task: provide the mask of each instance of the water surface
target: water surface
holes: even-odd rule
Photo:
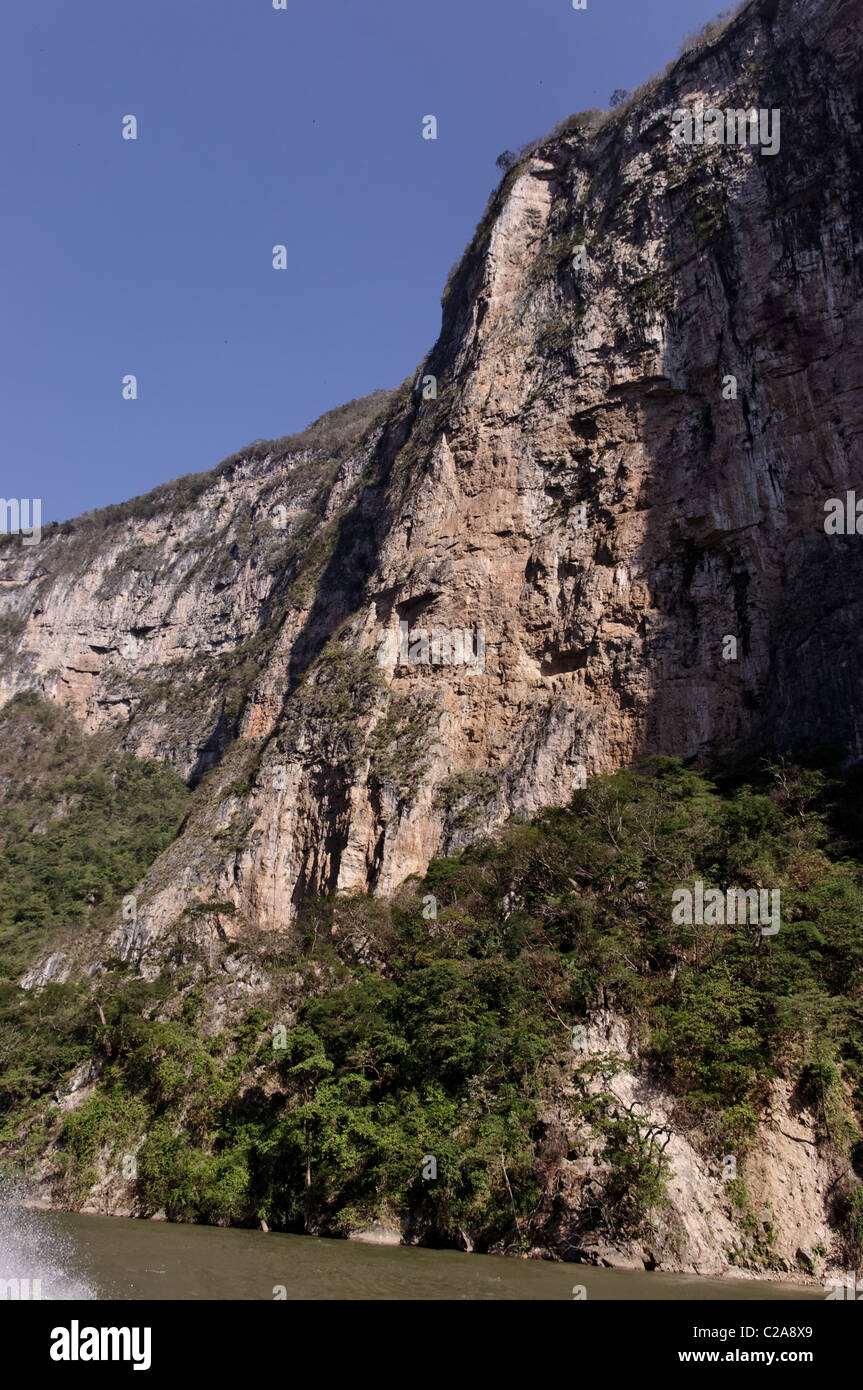
[[[822,1288],[753,1280],[723,1280],[654,1272],[597,1269],[587,1266],[404,1247],[382,1247],[347,1241],[90,1215],[37,1211],[6,1207],[0,1211],[0,1278],[42,1278],[42,1298],[62,1299],[273,1300],[283,1287],[286,1299],[329,1300],[550,1300],[573,1299],[573,1285],[584,1285],[589,1300],[792,1300],[825,1298]]]

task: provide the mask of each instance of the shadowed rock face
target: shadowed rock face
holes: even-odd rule
[[[851,760],[861,757],[861,536],[825,535],[825,501],[863,487],[861,321],[863,5],[842,0],[754,0],[717,40],[683,57],[668,74],[591,136],[574,130],[543,141],[505,177],[445,294],[441,338],[412,383],[277,447],[253,448],[189,487],[47,532],[37,547],[9,540],[0,551],[4,654],[0,698],[38,688],[132,752],[168,758],[201,787],[183,835],[147,876],[135,929],[118,926],[118,949],[136,958],[191,899],[218,897],[258,926],[284,926],[305,894],[357,887],[383,892],[506,816],[568,801],[579,772],[607,771],[651,752],[685,755],[840,745]],[[672,112],[698,105],[781,112],[781,149],[673,143]],[[482,668],[432,662],[455,633],[486,643]],[[420,661],[397,661],[404,624]]]

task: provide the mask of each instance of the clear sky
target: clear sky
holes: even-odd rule
[[[683,36],[717,14],[723,0],[593,0],[580,12],[567,0],[294,0],[277,12],[271,0],[4,0],[0,9],[0,265],[0,497],[41,497],[43,522],[135,495],[182,473],[207,469],[254,439],[296,432],[325,410],[379,387],[393,387],[413,371],[440,331],[440,294],[450,267],[468,243],[496,179],[495,157],[534,139],[571,112],[606,104],[614,88],[633,88],[676,56]],[[287,246],[288,269],[272,269],[272,246]],[[137,376],[138,400],[122,400],[124,375]],[[438,140],[422,139],[422,117],[437,117]],[[138,140],[122,139],[123,116],[137,117]]]

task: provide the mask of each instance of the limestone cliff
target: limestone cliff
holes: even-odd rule
[[[200,865],[200,876],[260,922],[285,923],[302,893],[360,887],[385,892],[434,855],[504,816],[567,800],[579,769],[608,770],[649,751],[730,753],[750,745],[839,743],[855,758],[863,749],[857,690],[861,666],[858,538],[824,535],[824,502],[856,485],[861,412],[860,167],[861,6],[848,0],[754,0],[719,37],[685,56],[596,132],[566,128],[530,151],[504,179],[446,292],[441,338],[411,384],[363,439],[248,451],[186,490],[167,488],[146,504],[52,528],[36,548],[9,541],[1,552],[5,655],[0,698],[33,687],[68,705],[87,730],[111,729],[127,748],[167,758],[193,778],[220,766],[201,814],[236,826],[235,848]],[[673,110],[697,106],[781,111],[781,149],[673,143]],[[397,628],[483,633],[485,669],[372,659]],[[237,794],[235,766],[253,749],[258,772],[247,793]]]
[[[405,386],[332,413],[296,439],[257,443],[215,470],[46,531],[36,547],[8,537],[0,550],[0,703],[23,690],[39,690],[119,749],[169,761],[197,789],[181,835],[136,886],[136,917],[114,921],[106,949],[157,974],[165,935],[196,902],[230,903],[226,932],[288,928],[301,898],[354,889],[383,893],[509,816],[568,802],[579,779],[657,753],[735,758],[745,751],[839,745],[851,761],[863,755],[860,539],[825,533],[824,503],[861,484],[863,300],[861,296],[863,7],[858,0],[752,0],[721,34],[685,55],[605,121],[572,118],[526,152],[502,181],[444,293],[441,338]],[[696,107],[781,112],[781,147],[675,144],[673,112]]]

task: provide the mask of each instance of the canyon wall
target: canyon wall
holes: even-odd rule
[[[717,37],[685,55],[603,123],[572,118],[529,150],[503,180],[445,291],[440,341],[403,388],[324,419],[298,440],[257,444],[210,474],[163,488],[149,498],[48,529],[37,546],[9,537],[0,551],[0,701],[32,688],[67,706],[86,730],[139,755],[167,759],[199,788],[183,834],[140,885],[137,923],[115,923],[119,950],[135,960],[191,900],[223,899],[259,928],[287,926],[302,896],[357,888],[382,893],[510,815],[567,802],[580,779],[658,753],[734,760],[753,751],[839,747],[850,761],[863,752],[859,691],[863,651],[859,537],[825,534],[824,502],[860,485],[863,174],[861,163],[862,6],[849,0],[755,0]],[[673,112],[699,106],[781,112],[781,146],[674,143]],[[484,645],[483,663],[434,662],[453,634]]]

